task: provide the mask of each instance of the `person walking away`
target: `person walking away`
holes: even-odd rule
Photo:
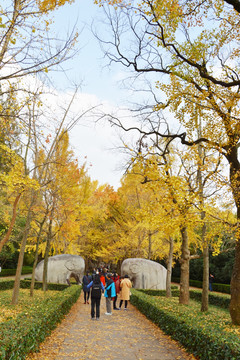
[[[209,277],[209,290],[212,291],[213,291],[212,284],[214,280],[214,275],[210,274]]]
[[[115,297],[116,295],[115,285],[113,280],[111,279],[111,275],[112,274],[108,273],[106,275],[106,283],[104,295],[106,299],[106,311],[105,315],[112,315],[111,306],[111,299]]]
[[[120,276],[116,273],[114,273],[112,279],[113,280],[115,285],[116,295],[114,298],[113,303],[113,310],[118,310],[120,309],[116,306],[118,295],[120,292]]]
[[[104,291],[104,287],[101,281],[100,282],[100,277],[97,271],[93,279],[87,286],[88,289],[90,290],[91,287],[91,319],[94,320],[95,318],[95,313],[96,315],[96,320],[99,320],[100,316],[100,305],[102,292]]]
[[[123,303],[123,301],[125,301],[125,305],[124,309],[127,310],[128,301],[130,300],[130,289],[132,286],[132,284],[130,280],[128,275],[125,275],[120,284],[121,292],[120,297],[120,301],[119,308],[120,310]]]
[[[91,290],[87,288],[87,286],[91,281],[92,280],[91,275],[90,277],[88,270],[85,275],[84,275],[82,280],[84,296],[84,304],[89,304],[90,291]]]

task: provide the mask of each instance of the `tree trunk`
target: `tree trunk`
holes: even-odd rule
[[[52,232],[53,216],[55,208],[55,199],[54,199],[50,215],[49,219],[49,223],[47,237],[47,241],[44,258],[43,273],[43,291],[45,292],[47,289],[47,284],[48,266],[48,260],[50,249],[51,242],[52,238]]]
[[[39,233],[38,231],[37,240],[36,249],[35,253],[35,257],[33,266],[32,275],[30,291],[30,296],[33,297],[34,288],[35,284],[35,270],[37,265],[38,259],[38,253],[39,245],[41,237],[43,226],[46,220],[46,215],[43,220],[40,224]]]
[[[208,243],[206,240],[206,227],[205,218],[206,214],[204,210],[204,183],[202,177],[202,167],[204,159],[203,152],[204,151],[201,142],[198,146],[199,161],[198,164],[197,179],[199,190],[200,201],[201,215],[201,220],[203,221],[201,234],[201,238],[203,249],[203,286],[202,293],[201,312],[208,311],[208,298],[209,276],[209,252]],[[202,136],[202,127],[201,118],[199,118],[198,135],[200,139]]]
[[[51,239],[51,229],[49,229],[50,231],[48,234],[47,238],[47,242],[45,252],[44,258],[43,273],[43,291],[46,292],[47,290],[47,285],[48,267],[48,262],[50,247]],[[51,224],[51,219],[50,222]],[[51,226],[50,224],[49,226]]]
[[[208,297],[209,291],[208,293],[209,285],[209,251],[208,244],[205,244],[203,250],[203,282],[202,297],[201,310],[202,312],[207,311],[208,311],[208,305],[209,301]],[[205,227],[206,229],[206,224],[204,224]]]
[[[171,291],[171,283],[172,269],[173,251],[173,239],[170,235],[169,240],[169,253],[167,263],[167,269],[166,286],[166,297],[170,297],[172,296]]]
[[[6,234],[2,240],[0,242],[0,252],[1,252],[3,247],[7,241],[8,241],[10,236],[15,223],[17,212],[17,207],[19,202],[22,195],[22,193],[19,193],[16,197],[13,206],[13,212],[12,217],[9,228]]]
[[[32,272],[32,276],[30,290],[30,297],[33,297],[35,282],[35,270],[37,265],[38,259],[38,250],[39,246],[40,238],[38,238],[36,247],[35,256]]]
[[[118,275],[121,275],[121,262],[122,264],[121,260],[118,260],[117,263],[117,271]]]
[[[18,303],[18,299],[20,286],[21,275],[23,262],[24,258],[25,249],[28,235],[31,221],[32,213],[32,209],[33,201],[32,204],[30,206],[28,211],[26,223],[20,250],[18,261],[16,273],[14,285],[12,297],[12,304],[15,305]]]
[[[207,232],[205,220],[202,226],[202,231],[201,238],[203,246],[203,282],[202,297],[201,310],[202,312],[207,311],[208,311],[208,306],[209,300],[208,296],[209,292],[208,293],[209,285],[209,248],[208,243],[206,240],[206,230]],[[201,220],[204,220],[206,215],[204,210],[201,213]],[[203,196],[202,198],[202,208],[203,206]]]
[[[239,235],[240,230],[240,226],[238,226],[238,229],[236,233],[236,237],[238,234],[238,239],[237,237],[236,242],[235,259],[233,269],[231,280],[231,293],[230,310],[230,314],[232,319],[232,323],[235,325],[240,325],[240,233]]]
[[[180,229],[182,237],[181,256],[180,263],[181,267],[180,284],[180,290],[179,303],[182,304],[188,305],[189,303],[189,266],[190,254],[188,246],[188,239],[187,228],[183,227]]]
[[[152,254],[152,235],[150,231],[148,231],[148,258],[150,261]]]
[[[237,216],[238,226],[236,230],[236,236],[235,234],[236,239],[235,258],[234,263],[231,280],[231,295],[230,308],[229,306],[231,318],[234,325],[240,325],[240,164],[238,160],[238,151],[237,146],[228,151],[228,159],[230,166],[230,180],[232,188],[232,191],[237,210]]]

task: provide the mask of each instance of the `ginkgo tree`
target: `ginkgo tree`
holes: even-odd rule
[[[44,181],[48,185],[41,187],[41,193],[45,206],[43,218],[47,214],[46,223],[46,240],[44,243],[44,269],[43,278],[44,288],[46,291],[47,271],[47,267],[48,257],[51,250],[53,254],[54,252],[69,249],[71,243],[77,236],[79,228],[75,222],[77,216],[79,207],[76,201],[76,195],[79,189],[79,180],[80,182],[78,164],[75,160],[72,152],[69,148],[69,142],[68,133],[63,129],[57,140],[55,149],[49,163],[45,166],[45,170],[43,175]],[[42,157],[44,163],[46,164],[46,157]],[[55,243],[52,242],[55,238]]]
[[[72,0],[59,1],[45,0],[15,0],[11,0],[0,4],[0,59],[0,82],[2,86],[4,81],[15,80],[22,78],[27,75],[43,72],[47,72],[54,66],[58,65],[72,56],[71,50],[77,37],[77,33],[73,33],[64,42],[51,35],[52,12],[66,3],[72,3]],[[1,85],[1,91],[5,90]]]
[[[174,259],[178,258],[180,254],[180,249],[179,232],[177,218],[173,216],[174,214],[173,204],[169,198],[169,193],[166,186],[165,177],[160,173],[156,157],[151,156],[147,159],[137,158],[129,173],[128,172],[122,186],[119,190],[124,199],[128,194],[135,193],[136,198],[135,202],[131,201],[127,209],[131,210],[132,216],[135,220],[135,228],[142,230],[143,241],[134,247],[140,250],[139,255],[133,252],[133,256],[143,257],[155,260],[165,259],[167,266],[167,279],[166,284],[167,292],[167,296],[171,296],[171,278],[172,266]],[[134,238],[134,234],[132,230],[133,226],[130,221],[128,242],[131,247]],[[123,186],[128,177],[129,178],[124,187]],[[129,218],[127,212],[125,217]],[[128,185],[127,190],[126,185]]]
[[[166,256],[165,248],[162,245],[163,234],[161,220],[161,210],[157,203],[158,199],[148,184],[143,184],[143,171],[141,163],[135,163],[133,167],[129,170],[122,180],[122,184],[118,191],[124,210],[123,214],[125,221],[125,233],[122,234],[123,238],[125,237],[129,247],[131,257],[144,257],[152,260],[157,258],[161,259]]]
[[[31,97],[27,97],[21,116],[21,121],[19,121],[19,128],[21,124],[21,129],[19,139],[21,142],[21,151],[16,155],[13,149],[11,152],[5,144],[6,150],[14,154],[18,158],[22,168],[22,173],[16,171],[15,176],[20,173],[17,185],[21,185],[25,178],[28,186],[24,194],[24,201],[23,206],[18,204],[18,212],[26,218],[19,255],[13,293],[12,303],[16,304],[18,300],[19,287],[22,267],[25,249],[37,206],[41,209],[42,204],[39,205],[43,189],[49,186],[49,192],[53,191],[50,187],[51,181],[50,168],[53,163],[57,164],[56,154],[61,136],[62,132],[70,130],[81,118],[86,112],[79,113],[74,116],[70,111],[77,93],[77,88],[64,109],[63,103],[57,117],[52,113],[45,103],[43,108],[38,87],[35,93],[32,89]],[[45,219],[45,214],[39,220],[40,227],[38,231],[43,231],[43,226],[45,226],[48,218],[51,218],[50,213],[53,208],[51,204],[48,208],[47,217]],[[81,169],[77,169],[76,161],[74,159],[69,166],[74,179],[81,173]],[[49,133],[45,133],[51,125],[51,142],[49,139]],[[52,115],[52,121],[47,123],[45,117],[48,113],[48,121]],[[46,234],[50,234],[52,226],[48,222],[49,230]],[[31,182],[39,184],[36,188],[31,185]],[[66,157],[66,164],[61,164],[67,168],[68,165]],[[12,175],[12,181],[17,180]],[[1,174],[7,178],[8,174]],[[9,183],[7,188],[11,189]],[[17,167],[18,162],[14,161]],[[44,156],[40,155],[44,152]]]
[[[159,196],[159,206],[163,207],[165,214],[162,215],[165,224],[174,224],[173,228],[178,229],[178,234],[177,238],[180,245],[180,255],[179,259],[181,266],[180,293],[179,302],[187,305],[189,301],[189,279],[190,243],[194,243],[196,238],[194,235],[194,228],[198,218],[193,205],[195,198],[195,194],[190,191],[188,182],[183,177],[178,170],[174,172],[173,165],[173,155],[170,161],[170,157],[165,155],[162,159],[160,158],[150,159],[148,163],[147,169],[145,169],[145,182],[153,183],[152,188],[155,194]],[[152,172],[153,166],[159,168],[157,173]],[[174,238],[174,229],[173,233],[168,236]]]
[[[109,184],[100,185],[96,182],[93,182],[91,188],[91,194],[84,208],[84,212],[79,216],[82,217],[82,225],[80,222],[81,231],[81,235],[79,238],[79,245],[81,248],[81,253],[85,258],[87,267],[91,264],[98,263],[103,261],[108,262],[114,257],[113,253],[109,249],[109,245],[115,243],[116,239],[112,223],[111,207],[117,202],[117,196],[115,191]]]
[[[222,170],[221,163],[217,153],[205,151],[200,157],[198,146],[193,147],[184,152],[177,149],[173,150],[172,146],[168,148],[168,153],[164,152],[165,145],[166,141],[160,141],[152,140],[153,145],[144,137],[137,142],[136,149],[135,158],[131,157],[131,161],[138,161],[138,171],[135,167],[135,176],[142,176],[139,181],[143,184],[148,184],[148,190],[151,190],[154,195],[154,203],[155,209],[165,209],[160,212],[156,222],[164,222],[163,231],[169,238],[171,244],[174,232],[177,228],[180,234],[181,253],[180,262],[182,266],[180,288],[180,302],[187,304],[189,297],[189,260],[199,256],[196,254],[210,246],[216,251],[220,244],[221,237],[218,237],[219,241],[215,242],[215,235],[206,226],[207,222],[212,224],[215,220],[223,224],[223,219],[211,219],[211,215],[217,212],[214,210],[210,211],[209,209],[217,204],[217,194],[221,188],[221,196],[223,195],[222,182],[220,185],[218,180]],[[196,234],[196,229],[201,225],[205,233],[203,238]],[[207,311],[207,300],[202,302],[202,307],[203,311]],[[208,212],[203,206],[203,199],[207,199],[208,208]],[[146,219],[151,218],[151,212],[146,212]],[[207,262],[204,272],[208,275],[208,264]],[[148,207],[151,202],[151,198],[149,195],[148,200]],[[206,285],[208,291],[208,276],[207,277]],[[171,272],[171,265],[167,271]],[[188,246],[188,238],[191,240]],[[201,216],[204,210],[204,217]],[[166,223],[170,225],[168,229]],[[214,230],[219,228],[214,226]]]
[[[5,191],[8,195],[9,201],[13,201],[13,213],[8,229],[6,233],[0,242],[0,252],[6,243],[9,239],[16,219],[17,213],[18,204],[24,192],[28,191],[32,189],[38,189],[39,185],[37,181],[31,178],[25,174],[22,159],[13,152],[11,152],[12,158],[14,165],[8,173],[4,173],[0,174],[0,182]],[[9,152],[10,151],[6,146],[5,150]]]
[[[201,143],[205,147],[218,150],[227,160],[229,167],[229,176],[236,208],[238,223],[240,215],[240,194],[239,190],[240,178],[240,166],[238,150],[240,137],[239,104],[239,87],[240,83],[239,56],[239,17],[240,11],[239,2],[219,0],[213,2],[208,0],[201,3],[193,1],[167,1],[145,0],[140,2],[110,1],[95,1],[100,4],[107,3],[114,6],[113,11],[105,12],[109,15],[114,36],[112,40],[104,39],[108,47],[107,52],[111,60],[120,62],[127,67],[131,67],[139,74],[155,74],[154,80],[156,88],[162,96],[162,101],[155,103],[154,111],[162,109],[168,106],[185,129],[180,133],[166,134],[165,129],[152,127],[146,134],[157,133],[170,139],[178,138],[185,145],[190,146]],[[230,312],[233,324],[240,325],[240,230],[236,234],[236,254],[231,283],[231,295]],[[202,118],[202,131],[201,136],[197,136],[191,130],[196,129],[199,113]],[[125,44],[128,39],[134,46]],[[114,12],[117,16],[114,21]],[[128,38],[124,35],[128,32]]]

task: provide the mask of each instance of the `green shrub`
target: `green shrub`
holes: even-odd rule
[[[1,277],[10,276],[14,276],[16,273],[16,269],[2,269],[0,275]]]
[[[21,360],[25,359],[27,354],[32,351],[37,351],[40,343],[45,339],[63,318],[66,313],[68,313],[73,304],[77,301],[81,291],[81,286],[71,286],[62,291],[60,296],[58,292],[54,297],[48,298],[40,303],[37,307],[29,308],[29,310],[20,314],[14,319],[12,319],[1,324],[0,333],[0,360]]]
[[[48,283],[47,285],[47,289],[50,290],[62,291],[68,287],[70,287],[66,284]],[[20,281],[20,286],[21,288],[30,289],[31,283],[31,279],[25,279]],[[42,289],[42,282],[39,282],[35,281],[34,286],[35,289]],[[1,287],[1,283],[0,281],[0,285]]]
[[[178,304],[178,299],[174,298],[154,297],[133,289],[131,299],[131,303],[135,306],[152,321],[158,325],[163,331],[174,339],[178,341],[189,351],[202,360],[240,360],[240,341],[238,333],[235,328],[230,326],[230,318],[229,313],[225,310],[213,307],[210,311],[206,313],[200,312],[198,304],[191,300],[191,304],[188,306]]]
[[[0,277],[13,276],[16,274],[16,269],[2,269],[0,273]],[[30,274],[32,273],[32,267],[30,266],[24,266],[23,265],[22,270],[21,274],[23,275]]]
[[[66,284],[60,284],[49,283],[47,286],[48,290],[52,290],[61,291],[67,288],[69,286]],[[12,289],[14,285],[14,280],[3,280],[5,281],[0,281],[0,290],[5,290]],[[25,280],[21,280],[20,283],[20,287],[26,289],[30,289],[31,283],[31,279],[27,279]],[[35,282],[34,287],[36,289],[42,289],[42,282]]]
[[[189,283],[189,285],[193,287],[202,288],[202,281],[196,280],[190,280]]]
[[[3,280],[5,281],[0,281],[0,290],[5,290],[12,289],[14,285],[14,280]]]
[[[213,291],[215,291],[225,293],[230,294],[230,285],[228,284],[223,284],[213,283],[212,285]]]
[[[151,296],[164,296],[165,298],[166,294],[166,290],[159,290],[143,289],[136,289],[139,291]],[[179,291],[176,286],[176,289],[173,289],[171,292],[172,296],[175,297],[179,296]]]
[[[209,304],[212,305],[227,309],[229,308],[230,300],[230,296],[226,294],[221,294],[209,293]],[[164,290],[149,290],[141,289],[137,291],[139,291],[151,296],[161,296],[165,297],[166,295],[166,291]],[[190,297],[190,299],[200,302],[202,301],[202,291],[196,290],[191,290],[189,291]],[[179,297],[179,290],[172,290],[172,297]]]
[[[222,308],[227,309],[229,308],[230,300],[230,296],[226,294],[215,294],[210,292],[209,295],[209,304],[212,305],[217,306]],[[197,300],[195,301],[201,302],[202,300],[202,291],[194,290],[190,290],[190,299]]]
[[[212,283],[213,292],[214,291],[229,294],[230,294],[230,285],[228,284],[226,284]],[[189,283],[189,285],[193,287],[202,288],[202,281],[194,280],[190,280]],[[172,277],[172,282],[176,283],[180,283],[180,278],[174,277]]]

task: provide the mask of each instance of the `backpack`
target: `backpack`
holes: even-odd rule
[[[100,298],[101,298],[102,289],[101,287],[101,283],[99,284],[93,284],[92,286],[91,297],[99,299]]]

